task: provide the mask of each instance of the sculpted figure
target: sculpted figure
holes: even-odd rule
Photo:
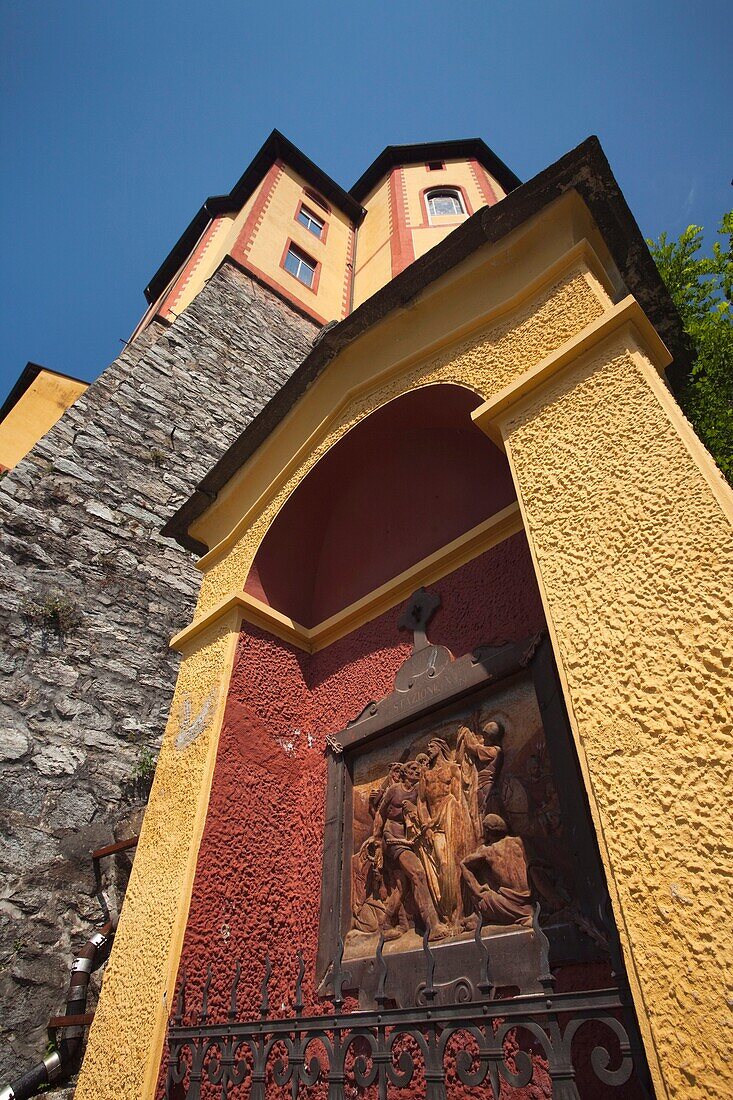
[[[535,831],[547,835],[555,834],[560,831],[561,818],[559,800],[551,776],[542,770],[542,762],[538,756],[534,755],[527,760],[527,776],[524,783],[528,796],[531,813],[535,823]]]
[[[500,721],[490,720],[482,726],[481,735],[476,734],[466,726],[459,728],[457,743],[457,758],[461,766],[463,784],[474,828],[475,842],[478,843],[482,835],[482,818],[486,813],[494,812],[500,808],[498,785],[503,762],[503,750],[504,726]]]
[[[530,925],[532,918],[532,907],[526,851],[522,839],[516,836],[509,836],[506,822],[499,815],[489,814],[483,820],[484,844],[462,861],[461,868],[462,875],[476,907],[489,923],[519,925]],[[470,917],[466,924],[472,923]]]
[[[455,927],[463,917],[460,864],[463,857],[471,850],[475,843],[470,812],[463,796],[460,766],[453,760],[451,751],[446,741],[437,737],[427,744],[429,762],[422,772],[418,802],[419,818],[424,830],[425,842],[421,850],[434,904],[443,921]]]
[[[390,785],[399,783],[402,778],[402,773],[403,765],[399,762],[394,762],[389,765],[388,771],[386,776],[380,784],[371,789],[369,796],[369,812],[371,817],[374,818],[377,809],[385,792]]]
[[[427,753],[422,752],[416,754],[415,758],[415,762],[419,765],[421,776],[424,769],[428,766],[429,762],[429,757]]]
[[[504,807],[513,832],[526,836],[554,835],[561,831],[561,817],[558,797],[551,777],[542,771],[541,759],[534,754],[528,758],[524,777],[512,776],[505,785],[503,792]]]
[[[385,939],[394,938],[407,929],[403,912],[404,906],[413,905],[428,930],[431,941],[449,936],[451,931],[440,919],[432,898],[424,866],[415,849],[420,846],[424,831],[417,812],[417,786],[420,779],[420,765],[410,760],[402,768],[402,777],[399,782],[390,784],[384,794],[376,812],[372,837],[366,842],[378,866],[381,858],[395,885],[385,904]]]

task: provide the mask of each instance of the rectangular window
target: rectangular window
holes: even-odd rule
[[[304,226],[320,240],[322,236],[325,222],[302,205],[297,214],[297,221]]]
[[[433,161],[427,163],[427,167],[428,171],[435,171],[444,170],[445,166],[444,162],[440,161]]]
[[[284,264],[285,269],[307,287],[312,288],[316,270],[317,262],[298,250],[295,246],[291,244],[288,249],[285,257]]]

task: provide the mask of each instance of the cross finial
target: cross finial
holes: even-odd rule
[[[430,593],[424,587],[417,590],[406,603],[405,608],[398,624],[399,628],[413,632],[413,651],[415,652],[424,648],[430,644],[427,638],[426,631],[428,623],[441,603],[440,596],[436,593]]]

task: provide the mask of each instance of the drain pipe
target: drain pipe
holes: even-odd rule
[[[49,1037],[54,1039],[57,1027],[64,1032],[57,1049],[48,1054],[34,1067],[0,1091],[0,1100],[29,1100],[41,1087],[55,1083],[63,1078],[67,1078],[78,1068],[85,1028],[91,1022],[92,1014],[85,1014],[89,980],[92,973],[102,961],[101,951],[114,938],[115,922],[108,920],[99,931],[91,936],[72,963],[69,989],[64,1016],[52,1018],[49,1024]]]
[[[54,1084],[72,1075],[79,1067],[85,1030],[93,1018],[93,1013],[85,1013],[90,975],[105,959],[116,931],[117,917],[108,913],[108,919],[99,931],[91,935],[72,964],[65,1016],[50,1018],[48,1029],[49,1037],[55,1044],[57,1030],[63,1030],[63,1038],[59,1041],[57,1049],[48,1054],[30,1070],[0,1090],[0,1100],[30,1100],[41,1087]],[[99,880],[99,859],[137,845],[138,836],[107,847],[92,853],[96,876]]]

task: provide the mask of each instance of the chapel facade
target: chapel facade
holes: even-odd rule
[[[732,495],[673,398],[690,365],[678,319],[596,138],[589,140],[524,184],[479,140],[387,148],[347,193],[276,131],[229,194],[208,199],[147,287],[148,308],[131,342],[183,333],[214,289],[247,279],[265,331],[274,309],[312,332],[312,343],[282,373],[165,519],[161,535],[195,557],[201,585],[189,619],[170,639],[181,660],[142,830],[86,1050],[75,1097],[330,1096],[498,1097],[502,1080],[518,1095],[709,1097],[725,1076],[724,985],[718,962],[731,943],[716,900],[722,881],[717,829],[726,772],[726,653],[729,649]],[[221,359],[222,387],[237,377],[237,354]]]

